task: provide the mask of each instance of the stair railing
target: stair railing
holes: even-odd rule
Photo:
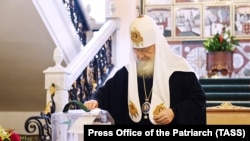
[[[50,67],[44,71],[45,75],[45,89],[47,89],[47,93],[49,94],[49,90],[51,83],[54,83],[56,87],[56,91],[54,101],[55,99],[56,107],[56,112],[62,111],[64,107],[68,102],[68,91],[73,83],[87,66],[89,65],[89,63],[94,57],[101,48],[103,44],[107,41],[107,39],[111,37],[112,39],[112,57],[114,66],[116,66],[116,57],[117,31],[119,27],[119,20],[116,18],[111,18],[113,19],[108,19],[107,21],[100,29],[97,33],[86,45],[75,57],[66,67],[61,66],[63,59],[63,54],[60,48],[61,47],[57,47],[54,52],[54,59],[55,65],[54,67]]]
[[[88,66],[95,56],[110,38],[112,39],[111,44],[112,65],[116,68],[116,60],[117,32],[120,24],[119,19],[110,15],[106,18],[106,22],[96,31],[94,35],[87,43],[83,48],[81,43],[74,27],[71,20],[68,15],[67,10],[65,10],[65,6],[62,0],[33,0],[34,4],[36,7],[42,19],[54,41],[56,46],[54,53],[53,59],[55,63],[55,66],[47,68],[44,72],[45,76],[45,89],[47,90],[46,97],[46,104],[50,99],[50,86],[52,83],[55,84],[56,92],[54,98],[56,106],[55,112],[61,112],[65,104],[69,102],[69,94],[68,90],[72,87],[72,85],[82,73]],[[110,8],[112,15],[114,12],[114,10]],[[64,65],[61,65],[63,61]],[[114,7],[114,5],[111,6]]]
[[[114,67],[116,67],[117,53],[116,49],[117,45],[117,31],[119,30],[119,26],[120,22],[118,18],[110,16],[106,18],[106,21],[83,48],[79,38],[73,29],[73,26],[69,18],[65,18],[68,16],[64,8],[63,4],[61,0],[33,0],[34,4],[36,7],[43,21],[50,33],[56,45],[56,47],[54,51],[53,58],[55,65],[44,70],[45,78],[46,99],[46,103],[51,103],[51,85],[52,83],[55,90],[53,96],[53,105],[50,110],[54,110],[46,114],[42,111],[40,116],[33,116],[27,119],[25,123],[25,130],[30,133],[34,133],[38,131],[39,136],[40,140],[47,141],[51,141],[51,114],[58,112],[62,112],[64,107],[69,101],[69,95],[68,91],[72,85],[82,73],[85,68],[87,68],[91,61],[105,44],[108,40],[112,39],[111,46],[112,63]],[[66,65],[62,65],[63,61]]]

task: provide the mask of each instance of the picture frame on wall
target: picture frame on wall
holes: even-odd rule
[[[193,0],[175,0],[175,3],[193,3],[195,1]],[[215,2],[215,0],[196,0],[196,2]]]
[[[249,2],[249,0],[232,0],[230,1],[237,2]]]
[[[238,3],[233,6],[234,20],[233,25],[234,25],[233,27],[234,35],[240,37],[249,37],[250,33],[250,3]]]
[[[201,9],[201,5],[188,5],[186,6],[175,6],[174,9],[175,13],[174,11],[174,37],[177,38],[191,38],[196,37],[194,38],[200,37],[202,36],[201,23],[201,16],[202,18]]]
[[[172,30],[173,28],[172,7],[168,6],[146,6],[145,9],[145,14],[153,18],[162,32],[164,36],[164,37],[169,38],[167,37],[172,37],[173,32]]]
[[[204,13],[203,22],[203,36],[206,37],[210,37],[218,33],[220,34],[222,31],[223,27],[225,27],[227,31],[228,30],[232,31],[232,27],[231,20],[232,19],[230,15],[231,15],[231,8],[229,4],[224,4],[218,5],[219,4],[215,5],[204,5],[203,8],[203,15]]]
[[[216,0],[219,2],[229,2],[234,0]]]
[[[158,5],[171,4],[173,0],[145,0],[145,5]]]

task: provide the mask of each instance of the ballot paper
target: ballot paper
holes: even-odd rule
[[[81,111],[77,110],[75,111],[69,111],[69,113],[79,114],[79,116],[68,131],[70,133],[84,134],[83,133],[83,128],[84,126],[82,125],[90,124],[88,125],[93,124],[94,121],[97,117],[100,111],[101,110],[96,110],[86,113],[85,111],[85,113]]]

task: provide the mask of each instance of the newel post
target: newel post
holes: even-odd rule
[[[58,47],[54,49],[53,59],[55,63],[55,66],[47,68],[47,69],[43,71],[45,75],[45,89],[47,90],[46,99],[46,103],[47,103],[52,100],[51,99],[50,89],[52,84],[55,84],[55,93],[54,97],[55,105],[55,112],[61,112],[66,104],[68,103],[68,91],[67,84],[69,76],[69,74],[66,70],[61,64],[63,60],[63,54],[61,48]]]

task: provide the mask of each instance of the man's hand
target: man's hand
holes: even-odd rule
[[[171,108],[164,108],[163,111],[162,109],[158,115],[154,115],[153,119],[154,119],[157,124],[162,125],[168,124],[171,123],[174,117],[174,114]]]
[[[85,106],[90,110],[97,108],[98,108],[98,102],[95,100],[90,100],[85,102],[84,101],[84,106]]]

